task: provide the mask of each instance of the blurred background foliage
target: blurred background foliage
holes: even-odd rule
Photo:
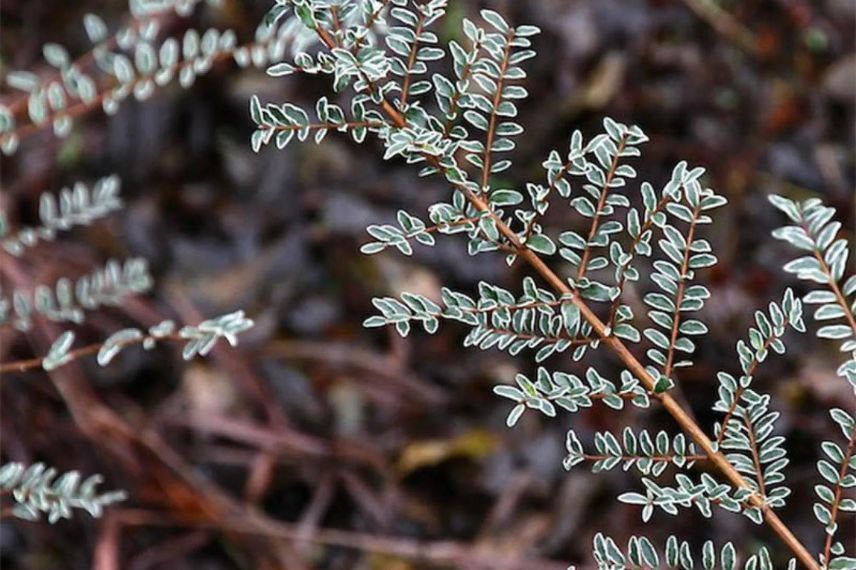
[[[470,291],[484,278],[516,291],[527,268],[506,269],[501,255],[467,256],[463,239],[447,238],[407,259],[390,252],[368,258],[357,253],[367,224],[391,221],[400,206],[416,212],[447,196],[448,188],[397,162],[382,162],[377,145],[355,146],[343,136],[330,136],[321,144],[251,152],[248,97],[312,102],[327,85],[309,77],[276,79],[222,61],[187,92],[171,85],[145,103],[125,102],[114,118],[96,112],[78,122],[67,140],[43,133],[24,141],[14,157],[2,159],[2,205],[15,227],[35,221],[38,193],[115,172],[121,176],[127,208],[115,217],[33,251],[22,265],[33,283],[82,274],[109,257],[139,255],[149,259],[157,282],[152,294],[93,316],[78,334],[92,342],[122,327],[175,317],[188,322],[243,307],[257,323],[238,350],[221,350],[211,359],[184,365],[175,350],[128,351],[104,370],[86,361],[50,378],[42,372],[5,376],[0,383],[3,459],[104,473],[110,486],[127,488],[133,499],[102,521],[79,518],[52,526],[4,521],[0,529],[1,562],[8,568],[372,568],[497,567],[497,559],[519,568],[562,568],[571,561],[586,567],[595,531],[626,537],[641,527],[638,510],[613,500],[621,491],[640,487],[633,474],[568,474],[561,468],[567,422],[529,414],[513,432],[503,426],[508,404],[491,394],[491,386],[531,369],[527,359],[461,349],[463,329],[447,325],[436,335],[413,334],[410,338],[360,328],[373,295],[413,291],[436,297],[441,284]],[[680,159],[708,168],[708,184],[729,199],[709,234],[721,262],[703,277],[715,293],[701,316],[713,331],[698,350],[695,367],[681,371],[681,392],[703,426],[713,426],[714,372],[736,367],[734,345],[751,323],[753,312],[794,282],[779,269],[791,252],[768,236],[782,221],[764,198],[773,191],[792,197],[818,196],[835,207],[851,238],[854,226],[855,4],[850,0],[541,0],[529,2],[453,0],[441,36],[457,38],[460,19],[490,6],[514,22],[541,26],[520,119],[528,131],[519,141],[509,185],[543,178],[540,164],[551,149],[564,149],[574,127],[592,136],[605,116],[640,125],[651,138],[635,167],[657,187]],[[790,338],[788,357],[771,359],[756,379],[773,395],[792,459],[789,477],[795,493],[783,515],[813,551],[823,538],[809,512],[818,440],[834,431],[825,409],[848,405],[848,388],[834,374],[839,355],[808,334]],[[114,25],[125,17],[125,2],[5,0],[0,8],[2,67],[47,72],[40,46],[49,41],[66,44],[73,56],[86,49],[81,17],[92,11]],[[714,519],[658,517],[646,534],[769,546],[784,557],[774,538],[737,515],[718,513]],[[202,26],[229,27],[249,39],[268,2],[226,0],[165,24],[172,32]],[[268,537],[242,531],[234,516],[204,528],[166,522],[218,507],[223,500],[256,506],[269,520],[289,522]],[[636,425],[673,428],[661,413],[632,410],[616,415],[596,408],[576,417],[577,433]],[[28,357],[45,346],[45,337],[0,331],[0,361]],[[593,364],[606,374],[616,363],[601,353],[575,365],[567,355],[552,358],[549,367],[571,371]],[[328,529],[348,529],[355,549],[329,539]],[[552,208],[547,225],[567,229],[566,209]],[[852,518],[839,536],[856,536]]]

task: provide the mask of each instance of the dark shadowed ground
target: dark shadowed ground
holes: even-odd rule
[[[622,539],[643,530],[660,544],[670,532],[695,542],[732,540],[748,550],[767,544],[780,562],[788,556],[775,536],[734,514],[667,516],[659,512],[644,530],[638,508],[619,504],[617,494],[642,488],[636,474],[619,471],[595,477],[582,468],[568,474],[561,466],[569,420],[527,414],[514,431],[504,427],[508,404],[491,393],[492,386],[534,368],[530,358],[461,348],[465,329],[451,325],[430,337],[420,331],[403,340],[387,330],[360,328],[373,296],[410,290],[436,297],[441,285],[472,291],[484,279],[516,291],[527,269],[518,263],[509,271],[500,255],[467,256],[465,240],[450,236],[408,258],[389,252],[369,258],[358,253],[368,223],[390,222],[400,207],[419,214],[449,192],[438,180],[424,180],[399,161],[383,162],[378,143],[357,147],[344,136],[330,135],[322,144],[250,151],[249,96],[311,104],[327,87],[317,79],[275,79],[222,62],[187,92],[170,86],[145,103],[127,102],[112,119],[95,112],[79,122],[67,140],[37,134],[2,162],[2,205],[14,226],[33,222],[39,193],[111,173],[121,175],[127,209],[108,220],[63,236],[56,245],[39,247],[16,265],[33,283],[82,274],[110,257],[148,257],[157,283],[151,294],[91,316],[78,337],[92,343],[129,324],[148,325],[168,316],[188,323],[243,307],[257,323],[236,350],[224,346],[211,358],[185,364],[172,348],[130,349],[104,370],[89,360],[55,371],[5,375],[0,383],[3,460],[44,461],[63,469],[103,473],[109,487],[127,489],[131,498],[100,521],[83,514],[53,526],[4,519],[0,532],[3,567],[43,569],[391,568],[488,567],[528,555],[519,568],[563,568],[568,564],[590,565],[591,538],[600,530]],[[540,165],[551,149],[564,150],[573,128],[594,136],[605,115],[643,127],[651,139],[634,166],[658,188],[680,158],[708,169],[707,183],[730,200],[708,233],[721,262],[702,276],[714,293],[702,316],[712,329],[698,350],[696,367],[681,372],[681,392],[703,427],[713,429],[716,370],[737,370],[734,345],[751,323],[752,312],[797,283],[780,269],[793,253],[768,235],[784,221],[764,198],[773,191],[797,198],[817,196],[835,206],[850,238],[854,227],[854,100],[856,96],[855,5],[847,0],[722,1],[721,5],[750,35],[736,35],[698,16],[682,0],[482,2],[451,0],[450,17],[438,32],[447,39],[459,36],[458,20],[488,5],[516,22],[541,26],[520,120],[525,126],[508,179],[514,185],[545,179]],[[788,339],[789,353],[766,362],[755,381],[771,394],[792,459],[787,477],[795,493],[781,515],[814,552],[822,546],[823,532],[811,513],[819,441],[839,435],[825,409],[854,406],[849,388],[834,374],[840,355],[808,334]],[[5,1],[2,7],[2,67],[44,71],[39,48],[44,41],[64,42],[75,56],[84,50],[80,21],[85,12],[98,12],[114,27],[123,16],[124,2]],[[248,39],[267,2],[224,0],[220,8],[199,7],[190,19],[167,22],[170,30],[207,25],[232,28]],[[671,419],[656,409],[616,413],[596,406],[571,420],[580,434],[632,425],[674,430]],[[0,362],[40,355],[58,329],[40,326],[27,335],[2,330]],[[579,365],[559,355],[548,366],[571,371],[594,364],[606,375],[618,372],[615,360],[600,352]],[[572,225],[566,208],[554,207],[547,223],[555,233]],[[255,504],[265,519],[252,527],[236,508]],[[853,546],[856,529],[851,516],[838,532]],[[202,527],[181,521],[201,514],[218,522]],[[10,289],[9,271],[2,271],[4,292]]]

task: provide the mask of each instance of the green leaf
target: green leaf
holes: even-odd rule
[[[537,253],[545,255],[550,255],[554,254],[556,250],[556,246],[552,240],[543,234],[536,234],[531,236],[526,242],[526,246]]]
[[[849,326],[841,324],[843,325],[828,325],[820,328],[817,332],[817,336],[821,338],[838,339],[849,338],[853,333],[852,329]]]
[[[281,62],[271,66],[267,70],[267,74],[271,76],[276,77],[286,76],[292,74],[296,70],[295,66],[285,62]]]
[[[519,204],[523,201],[523,197],[521,193],[513,190],[495,190],[490,193],[490,202],[497,206],[507,206]]]
[[[641,338],[639,331],[631,325],[626,323],[615,325],[613,332],[617,337],[623,338],[632,342],[639,342]]]
[[[250,103],[250,112],[251,118],[254,123],[258,125],[262,124],[261,105],[258,96],[252,95]]]
[[[563,323],[568,334],[574,335],[578,332],[580,323],[580,309],[572,302],[564,302],[561,306],[561,312],[563,319]]]
[[[525,406],[522,404],[518,404],[511,410],[506,420],[506,425],[509,427],[514,427],[521,416],[525,410]]]
[[[483,19],[489,23],[501,33],[505,33],[509,31],[509,26],[500,14],[492,10],[485,9],[480,12]]]

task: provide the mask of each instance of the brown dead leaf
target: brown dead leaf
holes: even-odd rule
[[[405,447],[396,465],[396,470],[400,475],[405,476],[421,468],[437,465],[450,459],[456,458],[479,459],[491,453],[497,447],[498,441],[496,436],[484,430],[477,429],[468,431],[450,439],[432,439],[416,441]]]
[[[585,86],[582,96],[582,105],[589,108],[598,109],[603,107],[616,95],[623,85],[626,65],[626,58],[619,52],[611,52],[604,57],[591,74]]]
[[[194,364],[187,369],[182,379],[182,390],[190,410],[195,413],[210,413],[221,415],[233,409],[236,403],[236,395],[234,386],[228,377],[221,372],[207,366],[199,364]]]

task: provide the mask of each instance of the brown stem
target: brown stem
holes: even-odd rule
[[[464,93],[458,89],[456,84],[456,89],[451,100],[449,114],[453,117],[456,115],[461,97]],[[462,70],[459,81],[467,81],[470,75],[472,68],[472,64],[468,61]],[[449,119],[444,126],[444,136],[448,137],[454,124],[454,119]],[[481,48],[477,40],[473,45],[472,49],[476,52]]]
[[[562,335],[549,337],[544,335],[538,335],[518,332],[514,330],[495,327],[491,325],[487,325],[488,330],[501,334],[510,334],[522,340],[543,339],[545,344],[555,344],[564,340],[571,342],[570,346],[578,346],[591,344],[597,340],[589,337],[580,337],[576,335],[572,337]],[[501,305],[485,308],[467,308],[457,307],[463,312],[473,314],[491,314],[501,310],[516,311],[538,308],[539,307],[554,307],[559,306],[566,301],[561,300],[552,302],[544,302],[536,301],[514,305]],[[441,312],[428,313],[437,318],[450,318]]]
[[[371,29],[374,25],[381,12],[390,4],[390,0],[384,0],[378,7],[377,9],[373,11],[365,25],[366,29]]]
[[[500,305],[488,308],[476,308],[472,309],[468,308],[461,308],[461,311],[473,313],[487,313],[505,309],[511,311],[531,309],[541,307],[555,307],[560,306],[564,301],[560,299],[559,301],[547,302],[536,301],[513,305]]]
[[[838,513],[841,500],[842,490],[841,482],[846,475],[851,458],[856,450],[856,427],[854,427],[839,471],[838,482],[836,482],[831,511],[830,520],[835,523]],[[827,533],[824,549],[824,563],[827,568],[829,566],[832,544],[834,535]]]
[[[435,233],[446,228],[461,226],[478,222],[481,217],[470,217],[443,224],[438,224],[428,227],[423,231],[426,233]],[[506,244],[500,243],[495,243],[501,250],[510,252]],[[410,236],[404,236],[405,239],[415,239],[415,235]],[[386,242],[384,245],[384,249],[393,246]],[[486,235],[485,237],[485,241],[491,241]],[[480,228],[478,232],[482,232]]]
[[[37,368],[41,368],[45,359],[44,357],[37,357],[29,359],[0,364],[0,374],[7,373],[21,373]],[[96,353],[100,350],[104,343],[95,343],[67,352],[70,359],[67,363],[69,363],[79,359]],[[136,344],[141,344],[147,339],[153,337],[145,336],[140,338],[117,343],[117,345],[123,347]],[[186,341],[187,339],[175,333],[159,337],[156,340]]]
[[[755,478],[758,485],[759,492],[761,496],[766,497],[766,492],[762,469],[757,442],[752,424],[748,417],[744,417],[744,422],[747,429],[751,453],[755,469]]]
[[[820,265],[823,272],[827,278],[829,286],[836,298],[837,303],[841,306],[853,333],[856,334],[856,320],[845,297],[833,275],[831,269],[820,252],[816,248],[813,253]],[[807,234],[809,229],[803,226]]]
[[[475,223],[479,221],[480,217],[468,217],[448,223],[444,224],[439,224],[429,227],[425,231],[429,233],[433,233],[445,228],[450,227],[455,227]]]
[[[339,38],[341,35],[341,25],[340,20],[338,14],[338,10],[336,5],[332,5],[330,8],[332,19],[333,27],[335,34],[337,45],[341,45]]]
[[[609,397],[618,397],[625,400],[631,400],[637,397],[638,394],[631,392],[622,392],[616,393],[605,393],[589,394],[587,398],[594,400],[603,400]],[[651,395],[653,400],[658,400],[657,395]]]
[[[625,455],[620,456],[622,461],[639,460],[645,459],[657,462],[673,462],[677,456],[668,454],[666,455],[643,456]],[[613,458],[616,456],[602,455],[594,455],[584,454],[582,457],[587,461],[599,461]],[[706,461],[709,459],[706,455],[693,455],[683,456],[682,458],[689,462]]]
[[[549,337],[544,336],[517,332],[513,330],[497,328],[489,326],[488,329],[499,334],[509,334],[514,336],[521,340],[542,339],[544,344],[556,344],[562,341],[569,341],[571,346],[577,346],[591,344],[594,340],[586,337],[582,338],[561,336]]]
[[[696,225],[701,207],[697,205],[693,213],[686,240],[687,240],[680,272],[680,280],[675,300],[675,309],[669,347],[667,353],[667,361],[664,367],[663,373],[666,378],[670,378],[672,371],[674,362],[675,348],[680,326],[681,306],[684,296],[686,285],[693,240],[695,236]]]
[[[594,238],[597,232],[599,225],[599,220],[606,202],[609,191],[610,184],[613,178],[619,162],[620,156],[625,147],[628,135],[624,134],[620,139],[616,153],[612,161],[605,180],[598,202],[586,244],[578,270],[577,276],[577,280],[581,279],[586,275],[587,267],[591,253],[591,248],[590,243]]]
[[[425,18],[425,14],[420,9],[419,13],[418,22],[415,31],[415,38],[409,56],[402,89],[401,102],[401,108],[405,109],[407,104],[411,79],[412,69],[415,63],[419,47],[419,37],[421,34],[423,29]]]
[[[508,64],[511,51],[511,45],[514,34],[513,30],[509,30],[505,38],[506,42],[500,66],[499,75],[497,81],[497,86],[493,101],[491,115],[489,123],[483,160],[482,179],[482,192],[486,192],[490,176],[492,147],[495,136],[497,117],[497,110],[502,98],[502,94],[504,83],[504,79]]]

